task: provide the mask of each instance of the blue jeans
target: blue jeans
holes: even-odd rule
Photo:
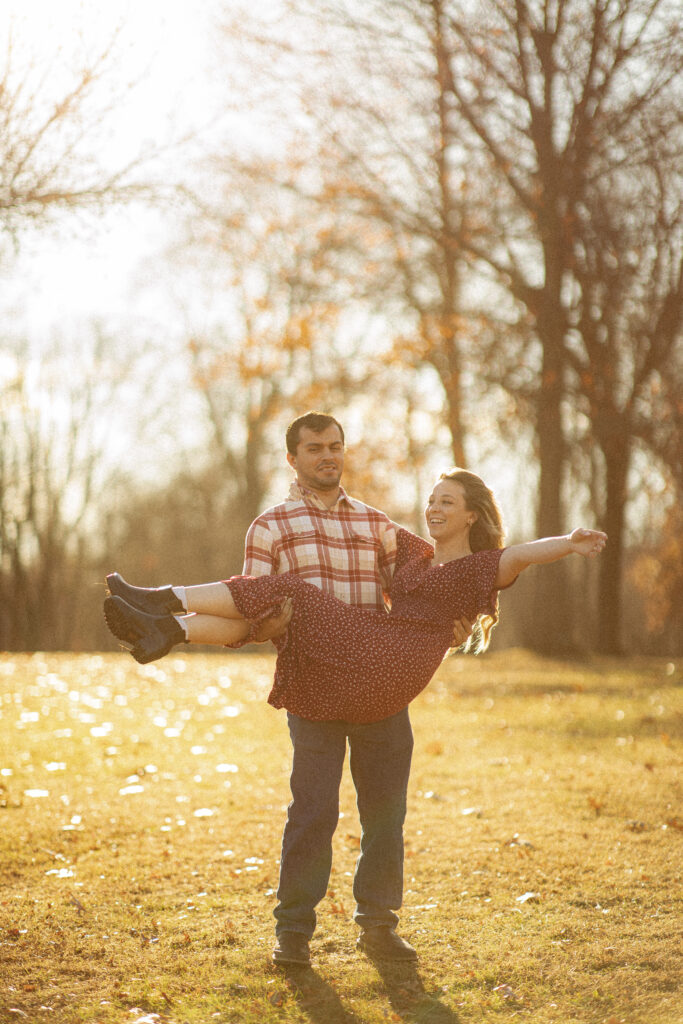
[[[288,929],[312,937],[316,922],[315,908],[326,892],[332,863],[332,838],[339,820],[339,790],[348,740],[351,773],[355,787],[361,827],[361,851],[356,864],[353,885],[356,908],[354,919],[361,927],[398,924],[396,910],[401,906],[403,886],[403,826],[406,810],[406,798],[413,744],[412,731],[407,708],[392,717],[366,725],[341,721],[313,722],[288,713],[288,722],[293,746],[292,795],[283,836],[278,902],[274,912],[277,934]]]

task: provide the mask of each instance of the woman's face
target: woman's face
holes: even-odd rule
[[[464,488],[459,482],[452,480],[440,480],[435,486],[428,500],[425,512],[427,527],[430,535],[433,539],[442,541],[466,534],[472,521],[476,518],[475,514],[467,508]]]

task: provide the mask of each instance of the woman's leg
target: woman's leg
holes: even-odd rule
[[[184,603],[188,613],[192,613],[231,620],[235,619],[244,621],[243,617],[237,608],[227,585],[221,581],[207,584],[184,587],[185,599]],[[211,641],[191,641],[195,642],[213,642]]]
[[[185,587],[143,588],[131,586],[117,572],[106,576],[111,595],[104,602],[105,617],[110,629],[118,639],[133,645],[133,656],[142,663],[161,657],[173,646],[184,641],[196,644],[232,645],[248,639],[253,629],[252,620],[259,620],[264,614],[272,619],[274,609],[279,608],[283,631],[291,617],[291,607],[286,609],[288,588],[296,585],[286,576],[242,578],[241,601],[245,598],[244,590],[252,593],[253,614],[247,606],[244,616],[239,610],[231,593],[232,583],[221,582]],[[297,579],[302,586],[310,586]]]
[[[221,615],[201,614],[192,614],[187,616],[176,616],[177,620],[185,630],[187,641],[192,644],[225,645],[231,645],[245,639],[250,632],[251,624],[245,619],[226,618]],[[227,591],[227,587],[222,584],[215,584],[222,587]],[[187,589],[206,589],[201,587]]]
[[[111,596],[120,598],[133,607],[149,615],[176,614],[181,615],[187,612],[214,615],[232,619],[242,617],[236,608],[229,589],[223,581],[198,586],[180,587],[166,586],[159,588],[149,588],[134,586],[128,583],[117,573],[109,573],[107,577],[107,584]]]

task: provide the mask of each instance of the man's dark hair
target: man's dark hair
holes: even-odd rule
[[[344,440],[344,432],[340,423],[331,415],[315,411],[310,411],[295,419],[289,426],[286,433],[286,443],[287,451],[295,457],[299,442],[301,430],[305,428],[319,434],[334,424],[339,430],[341,435],[342,444]]]

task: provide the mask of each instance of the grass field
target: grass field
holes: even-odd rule
[[[273,663],[270,655],[175,655],[144,669],[126,655],[0,655],[0,1022],[168,1024],[226,1022],[311,1022],[315,1024],[382,1024],[393,1021],[457,1024],[518,1020],[536,1024],[676,1024],[681,1021],[681,930],[683,825],[680,672],[665,661],[560,663],[509,651],[480,658],[452,657],[412,708],[416,744],[406,828],[405,897],[400,930],[420,951],[418,968],[376,965],[355,950],[351,878],[360,838],[352,787],[345,776],[332,879],[312,945],[313,969],[286,973],[270,964],[281,830],[288,798],[289,746],[285,717],[265,704]]]

